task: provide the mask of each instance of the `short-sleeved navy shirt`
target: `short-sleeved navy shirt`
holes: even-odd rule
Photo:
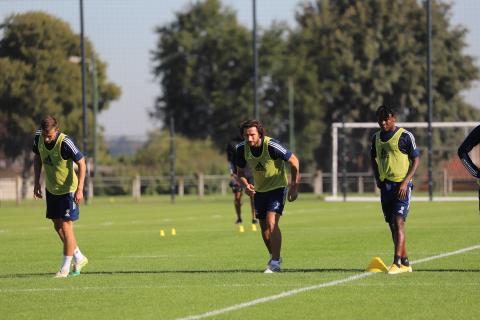
[[[268,143],[268,150],[270,157],[274,160],[281,159],[285,161],[289,160],[292,154],[292,152],[282,145],[278,140],[274,139],[270,139]],[[240,168],[245,168],[247,164],[245,157],[245,140],[236,145],[236,152],[235,161],[236,165]],[[261,154],[263,149],[264,137],[262,137],[262,142],[261,146],[257,147],[250,147],[252,153],[255,157],[259,157]]]
[[[70,137],[66,136],[62,142],[61,149],[61,155],[64,160],[71,159],[76,162],[83,158],[83,154],[81,153],[79,149],[74,143]],[[41,130],[37,130],[35,134],[32,150],[35,154],[39,154],[38,145],[42,132]],[[57,132],[56,138],[50,143],[46,144],[46,148],[49,150],[53,149],[57,140],[59,136],[60,132]]]
[[[398,146],[400,151],[405,154],[411,159],[418,157],[421,154],[416,146],[415,139],[412,133],[406,130],[401,134],[399,139]],[[387,141],[400,129],[397,126],[394,131],[389,132],[382,130],[380,132],[380,138],[383,143]],[[377,158],[376,157],[375,134],[372,138],[371,151],[371,159]]]

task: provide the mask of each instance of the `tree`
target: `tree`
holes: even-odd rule
[[[415,0],[394,0],[390,1],[376,0],[355,1],[345,0],[319,0],[306,2],[296,15],[299,29],[292,37],[292,46],[295,50],[292,54],[302,56],[316,72],[319,89],[323,97],[318,103],[320,108],[325,110],[324,122],[329,123],[342,120],[349,121],[374,121],[374,111],[380,104],[386,104],[397,108],[400,121],[426,121],[427,114],[426,91],[426,18],[425,9]],[[465,103],[460,95],[461,91],[469,87],[478,77],[478,69],[473,63],[473,57],[464,54],[466,29],[450,25],[450,5],[434,0],[433,11],[433,82],[435,113],[435,121],[458,120],[471,120],[475,110]],[[318,154],[328,153],[330,149],[330,130],[323,132],[318,149]],[[351,139],[350,148],[359,148],[364,150],[367,146]],[[325,167],[329,159],[323,162],[319,161],[320,166]],[[365,161],[362,169],[368,168],[368,161]]]
[[[250,32],[238,24],[235,13],[231,9],[222,7],[219,0],[207,0],[192,4],[183,12],[177,13],[174,22],[156,29],[159,38],[156,50],[153,53],[154,73],[162,88],[162,94],[157,100],[152,117],[159,119],[164,123],[168,123],[170,116],[174,117],[176,130],[189,138],[202,139],[211,137],[222,149],[236,132],[239,122],[253,113],[251,79],[252,72]]]
[[[31,167],[31,148],[33,135],[41,119],[48,114],[56,116],[64,130],[77,141],[82,141],[81,118],[82,113],[81,94],[81,76],[79,64],[70,63],[69,58],[80,55],[79,36],[73,33],[68,24],[53,16],[40,12],[10,15],[0,27],[3,36],[0,40],[0,115],[8,133],[0,136],[0,141],[6,156],[13,159],[23,155],[23,174],[25,178],[29,176]],[[118,98],[120,94],[120,88],[106,79],[106,65],[96,55],[99,95],[100,99],[99,110],[107,109],[110,102]],[[87,39],[86,48],[90,57],[93,50],[92,45]],[[89,105],[89,111],[93,106]]]
[[[176,150],[176,175],[190,175],[199,173],[212,174],[222,174],[226,173],[226,158],[219,153],[217,149],[213,145],[212,141],[208,139],[197,140],[189,139],[184,136],[177,134],[175,138]],[[150,135],[148,141],[137,153],[134,160],[135,167],[142,173],[151,175],[152,173],[160,175],[168,175],[170,171],[170,156],[169,141],[170,137],[167,131],[153,131]]]

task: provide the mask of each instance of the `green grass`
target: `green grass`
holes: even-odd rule
[[[196,315],[294,289],[325,283],[361,274],[373,256],[380,256],[388,265],[392,257],[392,244],[387,226],[384,222],[379,203],[326,203],[308,195],[302,195],[297,202],[287,204],[285,215],[282,219],[284,273],[268,275],[262,273],[268,259],[259,232],[253,232],[245,222],[245,233],[239,233],[235,224],[232,197],[208,197],[200,201],[195,197],[178,198],[174,206],[167,197],[145,198],[139,203],[127,198],[99,198],[89,205],[81,207],[81,218],[76,224],[76,234],[82,251],[89,257],[90,263],[79,278],[52,279],[62,260],[61,245],[49,221],[44,218],[44,201],[28,201],[17,207],[12,203],[1,203],[0,211],[0,318],[5,319],[171,319]],[[413,319],[477,319],[480,294],[480,249],[415,265],[413,273],[394,276],[379,274],[329,287],[308,291],[277,300],[251,306],[212,317],[218,319],[382,319],[394,317]],[[476,202],[428,203],[413,203],[407,225],[407,248],[412,261],[480,244],[480,216]],[[177,236],[170,236],[171,227],[176,228]],[[160,228],[166,231],[166,237],[159,237]],[[248,217],[245,203],[243,216]]]

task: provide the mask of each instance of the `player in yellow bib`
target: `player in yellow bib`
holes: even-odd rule
[[[279,225],[279,221],[282,214],[286,196],[290,202],[296,200],[298,193],[297,188],[300,180],[299,167],[299,162],[296,156],[277,141],[264,135],[264,128],[258,120],[249,120],[241,123],[240,130],[245,140],[236,146],[236,164],[238,168],[238,176],[245,189],[247,194],[254,197],[256,215],[260,222],[264,242],[270,257],[265,273],[273,273],[281,271],[281,251],[282,237]],[[254,184],[249,183],[245,174],[246,165],[253,174]],[[290,167],[291,180],[289,184],[286,169],[286,162]]]
[[[388,107],[382,106],[376,112],[377,120],[381,130],[376,132],[372,138],[371,157],[371,161],[377,185],[381,190],[381,198],[382,208],[385,220],[389,225],[394,246],[394,260],[388,271],[389,274],[396,274],[406,272],[412,272],[406,249],[406,244],[405,223],[409,210],[411,194],[413,187],[412,179],[419,164],[419,152],[416,146],[414,137],[411,133],[402,128],[396,127],[396,120],[395,113]]]
[[[63,243],[63,263],[55,277],[62,278],[72,275],[79,275],[82,268],[88,263],[88,259],[82,254],[77,244],[72,223],[79,218],[79,204],[83,198],[83,190],[86,168],[84,156],[69,137],[59,131],[56,119],[52,116],[48,116],[41,121],[41,128],[36,133],[33,146],[35,179],[34,184],[34,199],[43,198],[40,182],[40,174],[43,166],[45,174],[47,212],[46,217],[52,220],[56,231]],[[79,174],[78,178],[73,168],[73,162],[77,163]],[[73,257],[73,271],[69,274]]]

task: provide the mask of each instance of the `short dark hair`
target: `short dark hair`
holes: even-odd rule
[[[256,127],[260,136],[263,137],[264,135],[264,129],[263,125],[259,120],[251,119],[252,120],[247,120],[241,123],[239,127],[240,133],[243,138],[243,134],[244,130],[252,127]]]
[[[55,117],[48,115],[50,116],[46,116],[43,120],[42,118],[41,124],[40,126],[42,131],[47,132],[49,131],[53,128],[57,128],[58,123]]]
[[[376,115],[377,119],[386,119],[390,116],[395,117],[396,114],[395,113],[392,109],[386,106],[383,105],[377,108]]]

